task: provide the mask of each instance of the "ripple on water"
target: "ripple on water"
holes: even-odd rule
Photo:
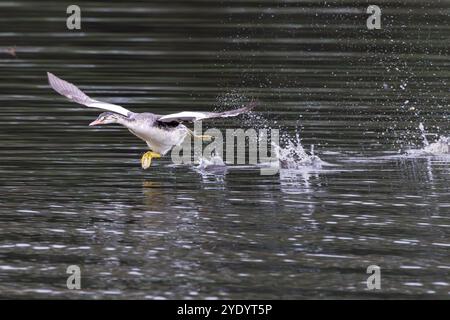
[[[441,12],[448,12],[448,6],[442,2],[421,2],[422,17],[411,26],[409,11],[418,7],[404,2],[405,10],[393,13],[398,31],[361,37],[361,26],[329,17],[361,14],[361,9],[338,6],[303,5],[293,1],[275,7],[271,1],[208,1],[184,3],[154,2],[92,3],[89,7],[91,32],[55,32],[51,23],[36,25],[35,21],[51,18],[58,9],[50,1],[38,10],[26,2],[0,1],[0,42],[10,47],[17,43],[15,59],[1,47],[0,114],[0,294],[1,298],[89,298],[208,299],[339,298],[381,297],[366,290],[364,279],[369,264],[375,264],[395,275],[382,283],[385,298],[413,298],[429,294],[436,298],[448,298],[449,245],[448,198],[449,167],[448,148],[448,96],[445,85],[449,58],[446,48],[450,34]],[[224,166],[216,159],[198,166],[173,166],[169,156],[154,162],[148,171],[140,170],[139,159],[146,146],[120,127],[110,126],[96,129],[86,126],[98,113],[59,98],[46,84],[45,70],[52,71],[81,86],[90,96],[142,112],[170,113],[185,110],[211,111],[214,104],[228,110],[255,96],[260,102],[253,116],[212,121],[204,125],[222,129],[242,127],[279,128],[285,131],[280,152],[281,171],[273,176],[260,176],[261,166]],[[79,264],[84,278],[81,291],[66,290],[67,264]],[[425,139],[416,138],[418,122],[430,125]],[[315,26],[303,22],[303,16],[314,17]],[[104,22],[118,26],[119,31],[101,27]],[[63,45],[69,37],[71,46]]]

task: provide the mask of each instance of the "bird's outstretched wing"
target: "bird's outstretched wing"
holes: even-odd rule
[[[248,106],[241,108],[223,112],[216,113],[212,112],[197,112],[185,111],[178,113],[165,115],[157,119],[161,122],[184,121],[189,121],[193,122],[195,121],[208,119],[215,118],[220,118],[233,117],[250,111],[256,106],[256,102],[252,101]]]
[[[88,96],[84,93],[78,88],[74,85],[57,77],[51,73],[47,72],[48,80],[50,85],[55,91],[73,101],[91,108],[95,108],[107,110],[127,116],[132,112],[126,109],[121,106],[99,101],[93,99]]]

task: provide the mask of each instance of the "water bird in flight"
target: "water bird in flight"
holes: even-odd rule
[[[96,120],[90,123],[89,126],[117,123],[125,127],[136,136],[146,142],[150,150],[143,155],[141,159],[141,164],[143,169],[150,167],[153,158],[159,158],[168,153],[173,147],[182,143],[186,135],[190,134],[197,138],[205,139],[209,139],[209,136],[196,135],[188,128],[182,124],[183,121],[190,122],[207,119],[233,117],[249,111],[255,107],[253,100],[249,106],[229,111],[221,112],[201,112],[185,111],[177,113],[165,115],[154,114],[149,112],[139,113],[135,113],[121,106],[92,99],[74,85],[57,77],[51,73],[47,72],[47,74],[50,86],[57,92],[72,101],[91,108],[95,108],[107,110],[99,115]]]

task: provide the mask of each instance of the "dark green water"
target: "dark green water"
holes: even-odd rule
[[[68,1],[1,1],[0,6],[0,298],[8,298],[320,298],[449,298],[450,289],[450,227],[449,156],[401,156],[408,148],[421,149],[419,122],[425,124],[429,140],[449,135],[450,29],[450,1],[377,1],[382,10],[382,30],[366,29],[367,2],[262,1],[218,1],[78,2],[82,10],[82,31],[68,31],[66,25]],[[258,168],[231,166],[222,174],[205,174],[190,166],[173,166],[169,156],[156,160],[148,171],[140,169],[139,159],[147,146],[118,125],[98,128],[86,126],[100,113],[64,100],[47,86],[47,70],[78,85],[92,97],[115,103],[137,112],[147,111],[164,114],[186,110],[210,111],[230,97],[255,97],[260,101],[255,114],[263,116],[268,126],[276,127],[293,136],[296,130],[301,130],[302,143],[307,150],[314,143],[316,154],[331,166],[282,171],[275,176],[261,176]],[[66,267],[78,264],[82,273],[82,290],[66,289]],[[366,267],[377,264],[381,269],[381,290],[369,291],[366,287]],[[250,127],[236,118],[210,122],[205,127],[229,128]],[[9,47],[16,47],[16,58],[6,52]]]

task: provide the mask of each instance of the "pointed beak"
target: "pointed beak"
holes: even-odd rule
[[[102,121],[101,121],[97,119],[95,120],[89,124],[89,126],[93,126],[98,125],[102,123]]]

